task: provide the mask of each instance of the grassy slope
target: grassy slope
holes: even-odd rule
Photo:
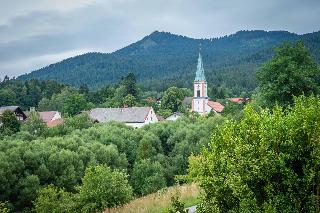
[[[186,185],[171,187],[167,189],[158,191],[158,192],[148,195],[144,197],[138,198],[125,205],[121,207],[106,210],[105,213],[137,213],[135,212],[144,213],[160,213],[165,212],[170,207],[171,201],[171,197],[177,192],[181,201],[184,202],[186,207],[189,207],[198,204],[199,187],[195,184],[190,185]]]

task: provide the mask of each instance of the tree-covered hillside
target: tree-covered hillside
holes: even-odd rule
[[[197,56],[199,49],[199,44],[201,44],[206,76],[211,89],[221,87],[229,90],[234,94],[239,94],[244,91],[249,92],[254,90],[256,86],[255,73],[258,67],[272,56],[274,47],[286,41],[302,40],[311,51],[319,63],[320,59],[320,32],[311,33],[303,35],[299,35],[283,31],[241,31],[229,36],[211,39],[194,39],[183,36],[174,35],[170,33],[160,32],[156,31],[141,40],[115,52],[110,54],[100,53],[89,53],[64,60],[58,63],[50,65],[34,72],[18,77],[21,79],[51,79],[76,86],[83,84],[88,84],[88,86],[95,89],[101,87],[106,84],[111,84],[117,82],[123,76],[130,72],[133,72],[144,90],[153,90],[162,91],[170,86],[175,85],[181,87],[191,87],[195,73]]]

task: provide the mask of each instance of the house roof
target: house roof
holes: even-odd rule
[[[47,125],[47,127],[50,127],[48,128],[53,127],[60,125],[64,123],[64,121],[61,117],[60,119],[55,119],[57,120],[50,121],[46,123]]]
[[[23,112],[19,106],[3,106],[1,107],[0,108],[0,115],[3,114],[4,111],[7,110],[13,111],[15,114],[23,117],[23,119],[24,121],[27,117],[25,113]]]
[[[221,103],[212,101],[208,101],[208,106],[210,107],[215,111],[219,113],[223,111],[224,107]]]
[[[92,119],[96,120],[99,122],[103,122],[116,121],[128,123],[144,123],[147,116],[149,112],[152,108],[150,107],[131,107],[127,108],[95,108],[91,110],[90,109],[89,115]]]
[[[41,119],[46,123],[50,122],[57,112],[58,114],[58,111],[45,111],[43,112],[38,112]]]
[[[0,107],[0,114],[2,114],[5,110],[9,110],[14,111],[18,109],[20,107],[18,106],[4,106]]]
[[[227,98],[227,100],[228,100],[235,103],[240,103],[245,102],[251,100],[248,98],[241,98],[238,97],[234,98]]]

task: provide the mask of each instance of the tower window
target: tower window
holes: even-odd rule
[[[197,97],[200,97],[200,90],[197,90]]]

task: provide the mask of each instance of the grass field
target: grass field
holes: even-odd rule
[[[177,193],[178,193],[181,201],[185,203],[185,207],[189,207],[198,204],[199,187],[195,184],[190,184],[186,185],[171,187],[146,196],[144,197],[138,198],[125,205],[121,207],[109,209],[106,210],[105,213],[164,213],[170,207],[171,201],[171,197]]]

